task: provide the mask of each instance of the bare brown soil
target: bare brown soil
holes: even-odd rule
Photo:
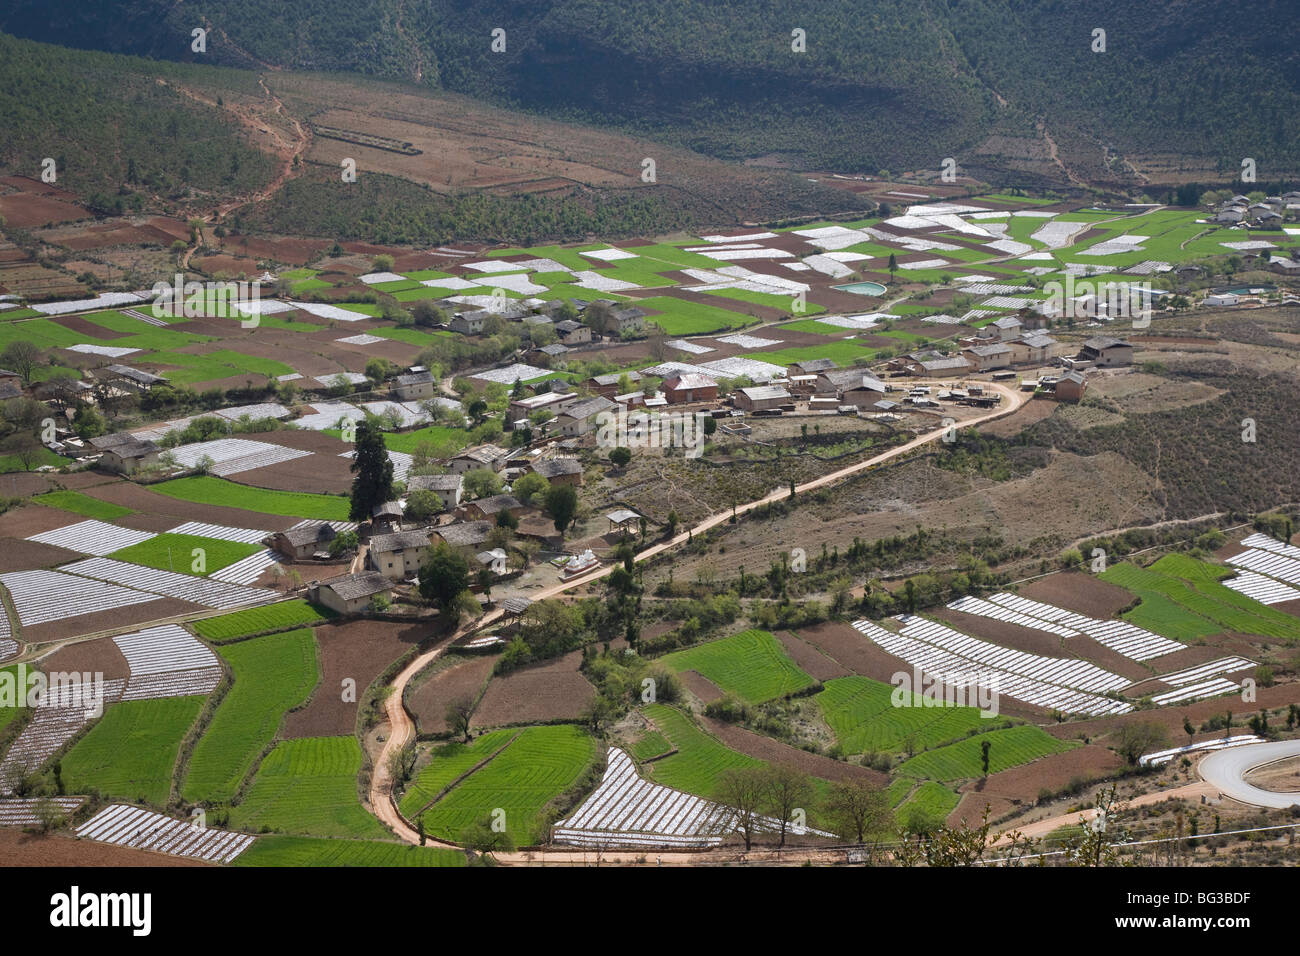
[[[74,643],[61,648],[39,662],[47,673],[56,671],[102,673],[105,680],[129,678],[130,670],[126,660],[111,638],[102,638],[97,640]]]
[[[316,627],[315,632],[321,660],[322,678],[307,707],[289,714],[285,718],[283,734],[288,738],[340,735],[355,733],[358,705],[368,685],[393,662],[420,642],[427,629],[421,625],[371,620],[355,620],[344,623]],[[355,682],[355,701],[343,701],[343,681],[349,679]]]
[[[874,770],[809,752],[715,719],[701,716],[702,725],[727,746],[757,759],[793,768],[818,777],[835,781],[864,780],[882,786],[888,783],[888,775]]]
[[[1134,596],[1125,589],[1101,580],[1091,574],[1075,571],[1069,571],[1041,578],[1021,588],[1019,593],[1027,598],[1075,611],[1084,615],[1102,620],[1112,618],[1122,609],[1133,603]]]
[[[679,673],[679,678],[688,691],[705,704],[721,699],[724,695],[720,688],[695,670],[687,670]]]
[[[22,638],[29,643],[43,643],[111,629],[128,627],[170,617],[190,614],[204,609],[198,605],[169,598],[159,599],[95,614],[89,614],[22,628]]]
[[[1300,791],[1300,758],[1291,758],[1272,763],[1246,774],[1244,779],[1252,785],[1274,792],[1291,792]]]
[[[201,521],[238,527],[277,531],[289,528],[301,519],[289,516],[268,515],[236,508],[190,503],[152,492],[145,487],[129,482],[120,482],[109,485],[95,486],[85,490],[85,494],[143,512],[152,512],[176,518],[178,523],[189,521]]]
[[[576,651],[550,662],[517,670],[506,675],[493,678],[473,716],[472,725],[475,729],[511,724],[540,722],[578,718],[594,697],[595,689],[577,669],[581,659],[581,651]]]
[[[962,787],[963,798],[947,820],[953,826],[964,820],[971,824],[978,824],[986,804],[991,805],[990,819],[995,819],[1008,813],[1033,806],[1041,790],[1057,790],[1078,778],[1100,779],[1120,770],[1124,762],[1115,753],[1100,745],[1087,745],[1064,753],[1049,755],[1020,766],[992,774],[985,780],[975,781]]]
[[[800,668],[818,681],[823,681],[847,675],[851,672],[840,663],[830,658],[823,652],[798,636],[788,631],[784,631],[776,634],[789,655]]]
[[[78,205],[52,197],[23,192],[0,196],[0,214],[11,227],[25,229],[87,218],[90,214]]]
[[[66,549],[41,543],[9,538],[0,538],[0,572],[4,572],[49,567],[77,560],[85,556]]]
[[[82,516],[69,511],[33,504],[28,504],[6,512],[0,515],[0,535],[16,538],[24,538],[61,528],[86,519]],[[0,489],[8,483],[0,479]]]
[[[0,855],[6,866],[25,867],[102,867],[106,868],[175,866],[182,867],[214,865],[202,861],[86,840],[78,840],[67,834],[52,835],[43,837],[13,829],[0,829]]]
[[[464,698],[475,699],[491,674],[496,660],[495,656],[476,656],[466,658],[440,671],[424,681],[407,695],[407,704],[421,734],[441,734],[450,731],[445,716],[446,708],[451,702]]]

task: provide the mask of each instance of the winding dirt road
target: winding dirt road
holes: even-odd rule
[[[371,812],[405,842],[419,843],[418,835],[401,814],[393,797],[393,780],[389,765],[392,756],[415,739],[416,728],[404,704],[404,692],[410,681],[458,639],[501,618],[499,607],[463,626],[436,647],[414,658],[394,679],[384,706],[389,730],[373,770],[369,795]],[[795,487],[796,495],[816,490],[848,478],[942,438],[949,428],[943,427],[916,437],[904,444]],[[643,852],[606,853],[598,855],[591,850],[547,850],[543,857],[550,863],[602,860],[610,862],[650,862],[651,855]],[[728,510],[713,515],[671,539],[654,544],[636,555],[638,562],[674,548],[730,519],[732,512]],[[1025,402],[1025,394],[1001,384],[985,384],[1003,397],[1003,404],[995,410],[960,423],[962,428],[981,424],[1013,413]],[[552,598],[597,581],[611,573],[614,565],[605,565],[579,577],[553,585],[533,595],[533,600]],[[785,499],[792,493],[786,487],[734,509],[737,516]],[[541,862],[542,853],[494,854],[502,862],[529,864]],[[676,864],[679,856],[695,858],[692,854],[661,854]],[[427,844],[448,847],[455,845],[426,839]]]

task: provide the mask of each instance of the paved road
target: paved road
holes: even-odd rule
[[[369,794],[371,812],[394,831],[399,838],[412,843],[418,840],[416,832],[402,816],[393,798],[393,781],[389,766],[391,756],[416,738],[416,728],[402,701],[409,681],[460,637],[494,622],[502,616],[501,608],[497,608],[463,626],[435,648],[416,657],[394,679],[384,705],[389,731],[382,749],[375,762]],[[804,493],[832,484],[942,438],[949,428],[941,427],[872,457],[840,469],[797,487],[797,493]],[[730,519],[732,511],[721,511],[671,539],[649,546],[637,554],[636,559],[640,561],[686,543],[692,535],[700,534]],[[1012,414],[1028,397],[1012,387],[986,383],[986,387],[1002,395],[1005,401],[998,409],[957,424],[961,429]],[[604,565],[587,574],[557,583],[531,596],[534,601],[553,597],[594,582],[608,575],[615,565]],[[734,513],[742,514],[790,496],[789,488],[781,488],[764,497],[738,507]]]
[[[1243,779],[1247,773],[1266,764],[1292,757],[1300,756],[1300,740],[1283,741],[1240,746],[1211,753],[1200,762],[1198,772],[1203,779],[1212,784],[1225,796],[1252,806],[1281,809],[1300,805],[1300,792],[1274,792],[1255,787]]]

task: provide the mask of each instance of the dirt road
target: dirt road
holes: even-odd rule
[[[418,843],[418,835],[401,814],[393,798],[393,779],[388,765],[392,756],[416,738],[415,726],[403,703],[405,690],[411,679],[461,637],[498,620],[503,612],[498,608],[464,626],[437,647],[418,656],[393,679],[391,691],[384,704],[389,731],[372,773],[369,801],[372,813],[391,828],[398,837],[410,843]],[[904,444],[796,487],[795,494],[804,494],[841,481],[941,438],[949,429],[944,427],[919,436]],[[730,519],[732,512],[728,510],[715,514],[673,538],[653,545],[636,554],[637,560],[644,560],[686,543],[690,539]],[[995,410],[962,423],[962,427],[969,427],[1014,413],[1025,400],[1024,394],[999,383],[988,386],[1003,396],[1004,405]],[[532,596],[533,601],[555,597],[599,580],[611,573],[614,565],[606,565],[579,577],[552,585]],[[598,856],[592,850],[547,850],[548,862],[592,860]],[[791,489],[781,488],[764,497],[736,507],[735,514],[742,514],[789,497]],[[635,863],[649,854],[627,852],[601,855],[602,860]],[[528,864],[537,862],[527,854],[498,855],[501,861]],[[425,841],[434,845],[452,846],[438,841]]]

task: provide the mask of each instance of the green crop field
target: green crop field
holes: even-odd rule
[[[663,314],[648,316],[646,321],[659,326],[665,333],[675,336],[704,334],[717,331],[739,328],[757,322],[752,316],[711,305],[668,296],[656,296],[637,300],[637,305],[648,310],[654,310]]]
[[[154,568],[199,576],[205,576],[261,551],[264,546],[184,534],[163,533],[147,540],[112,553],[109,558]],[[194,570],[197,564],[203,570]]]
[[[234,684],[219,706],[191,755],[183,789],[185,799],[195,801],[230,801],[263,749],[273,740],[286,711],[305,700],[317,681],[316,647],[312,631],[306,628],[219,647],[218,652],[228,661],[234,673]]]
[[[250,832],[262,831],[330,837],[383,838],[389,834],[385,827],[361,805],[357,789],[357,777],[362,761],[360,746],[353,736],[306,738],[280,741],[262,763],[242,801],[231,809],[231,825]]]
[[[18,669],[16,664],[5,667],[0,667],[0,675],[4,675],[0,679],[4,681],[6,686],[13,687],[15,696],[23,691],[18,682]],[[17,706],[0,706],[0,733],[18,717],[23,711]]]
[[[961,799],[960,795],[933,781],[925,781],[898,808],[896,815],[903,821],[914,815],[919,815],[926,819],[942,821],[956,808]]]
[[[109,521],[134,513],[132,509],[106,502],[75,491],[60,490],[36,496],[31,500],[40,504],[104,521]]]
[[[1142,603],[1123,616],[1126,620],[1167,636],[1184,639],[1229,631],[1288,639],[1300,639],[1300,619],[1262,604],[1221,584],[1220,579],[1233,574],[1230,570],[1179,554],[1170,554],[1144,569],[1128,563],[1115,565],[1102,574],[1102,578],[1127,589],[1142,599]]]
[[[123,701],[108,705],[102,718],[72,748],[61,760],[63,780],[69,793],[83,793],[96,789],[106,796],[162,806],[168,802],[180,743],[198,716],[205,699],[202,695],[148,700]]]
[[[664,754],[672,749],[672,745],[665,736],[655,730],[646,733],[634,742],[629,748],[630,753],[637,761],[644,761]]]
[[[914,751],[932,748],[942,743],[962,737],[986,724],[975,707],[924,707],[919,695],[909,694],[911,706],[895,707],[892,702],[893,686],[855,675],[827,680],[824,690],[814,697],[845,754],[904,751],[909,743]]]
[[[993,731],[967,738],[961,741],[918,754],[900,765],[897,771],[900,775],[946,782],[979,777],[982,773],[982,741],[990,742],[990,774],[1017,766],[1046,755],[1063,752],[1079,746],[1078,742],[1060,740],[1033,726],[1026,725]]]
[[[175,479],[151,486],[150,490],[178,499],[195,503],[232,507],[265,514],[334,521],[347,521],[349,512],[348,498],[340,496],[290,492],[258,488],[239,484],[212,476],[195,476]]]
[[[549,803],[574,785],[594,759],[596,751],[593,739],[582,730],[570,725],[526,727],[505,749],[459,784],[421,815],[427,831],[445,839],[457,840],[466,828],[489,817],[497,810],[503,810],[507,833],[516,845],[528,845],[546,838],[540,815]]]
[[[308,625],[329,619],[331,614],[301,599],[295,599],[274,604],[251,608],[193,622],[192,627],[202,637],[218,641],[260,633],[298,625]]]
[[[644,767],[644,774],[655,782],[704,797],[713,797],[717,787],[718,774],[728,769],[760,765],[761,761],[732,750],[701,729],[690,716],[675,708],[660,704],[649,704],[642,709],[679,752]]]
[[[329,839],[288,836],[265,836],[257,838],[251,846],[232,863],[236,867],[454,867],[466,865],[466,856],[460,851],[439,848],[414,846],[401,843],[371,840]]]
[[[400,802],[400,811],[411,820],[456,779],[494,754],[513,739],[519,731],[512,729],[500,729],[483,734],[468,744],[456,741],[436,747],[428,764],[420,770]]]
[[[727,692],[733,693],[751,703],[759,703],[796,692],[814,684],[814,679],[805,673],[790,659],[781,643],[770,632],[749,630],[730,637],[666,655],[660,661],[675,671],[695,670]]]

